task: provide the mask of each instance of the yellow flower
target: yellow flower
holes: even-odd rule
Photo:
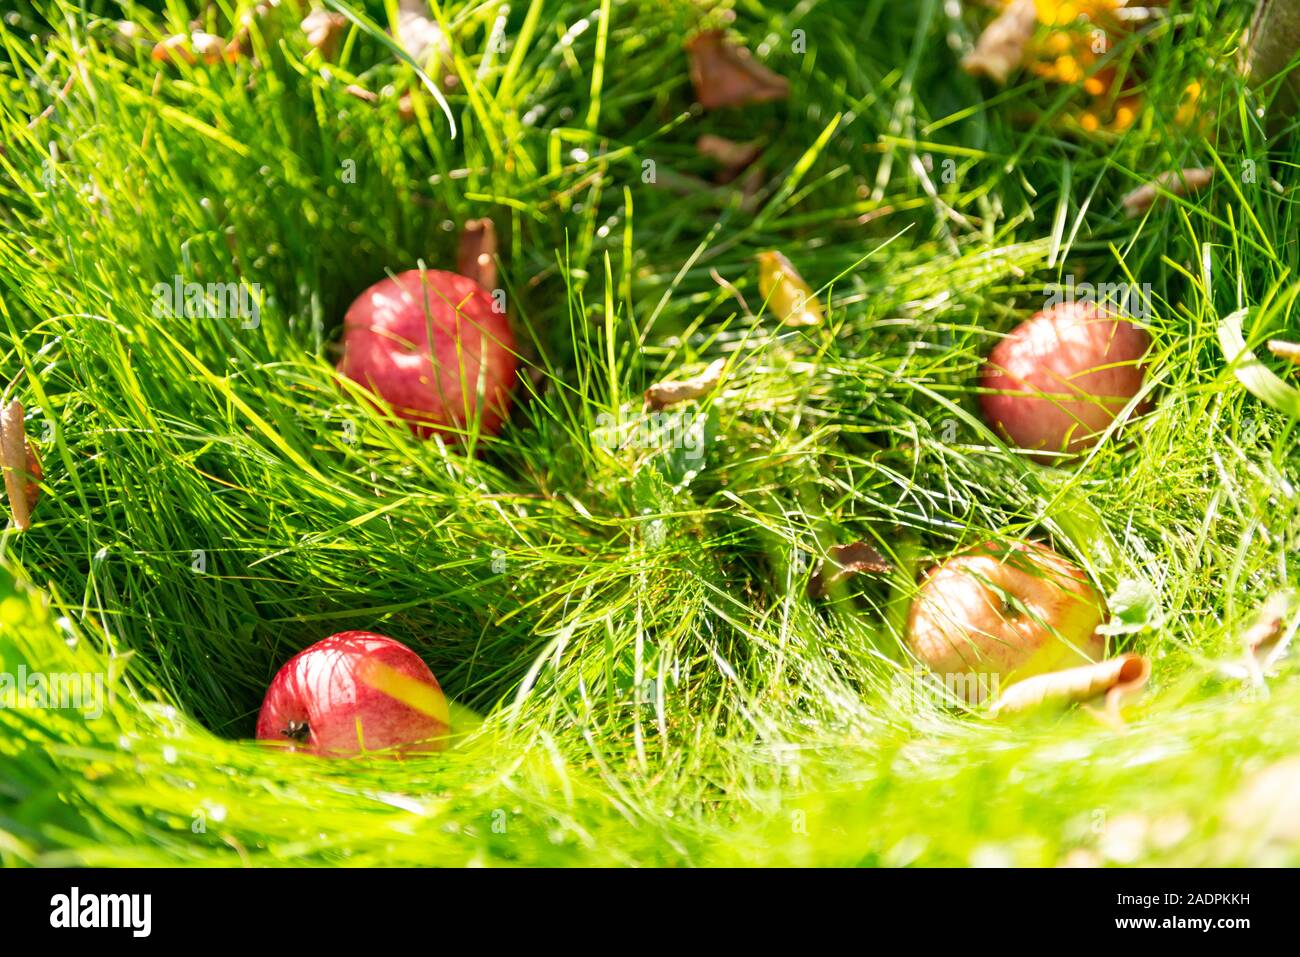
[[[1202,91],[1202,87],[1199,81],[1194,81],[1187,86],[1175,115],[1175,122],[1180,125],[1188,125],[1196,117],[1198,104]]]
[[[1064,84],[1071,84],[1077,82],[1083,74],[1076,59],[1071,56],[1061,56],[1056,59],[1055,64],[1056,77]]]
[[[1075,3],[1068,0],[1034,0],[1038,20],[1046,26],[1063,26],[1073,23],[1082,16],[1093,19],[1098,15],[1112,12],[1121,4],[1115,0],[1079,0]]]

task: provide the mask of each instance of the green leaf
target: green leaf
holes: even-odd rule
[[[1300,420],[1300,391],[1286,383],[1259,361],[1246,344],[1242,330],[1242,319],[1248,310],[1240,309],[1225,317],[1219,324],[1218,337],[1226,359],[1238,379],[1247,390],[1270,406]]]
[[[1101,634],[1114,636],[1139,633],[1145,630],[1159,627],[1164,619],[1157,593],[1151,584],[1141,579],[1127,578],[1121,580],[1107,602],[1111,615],[1110,620],[1096,630]]]

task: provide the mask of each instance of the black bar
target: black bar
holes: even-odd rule
[[[1035,948],[1129,938],[1146,941],[1194,933],[1226,943],[1250,931],[1284,932],[1294,921],[1296,872],[1284,870],[778,870],[724,871],[334,870],[12,870],[0,872],[0,914],[8,946],[30,938],[112,939],[128,946],[153,941],[175,944],[245,942],[258,946],[322,944],[335,948],[352,941],[370,948],[500,945],[515,937],[525,944],[588,948],[598,941],[674,946],[676,938],[696,944],[712,939],[731,948],[743,941],[770,946],[777,936],[809,940],[856,940],[863,944],[910,938],[928,948],[1022,943]],[[118,927],[67,927],[75,886],[80,918],[118,915]],[[144,901],[118,895],[148,895],[148,935],[144,935]]]

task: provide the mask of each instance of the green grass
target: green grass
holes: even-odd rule
[[[277,31],[255,33],[257,61],[168,69],[108,44],[107,16],[175,32],[188,19],[183,3],[20,1],[0,53],[0,377],[27,408],[46,474],[32,529],[0,539],[0,658],[4,668],[105,674],[116,694],[103,717],[46,709],[0,709],[0,860],[7,864],[1055,864],[1082,850],[1101,863],[1300,863],[1238,810],[1247,777],[1294,751],[1300,680],[1292,655],[1261,690],[1223,674],[1258,603],[1294,580],[1300,531],[1295,420],[1244,389],[1218,344],[1221,320],[1243,307],[1249,344],[1297,329],[1283,295],[1297,276],[1296,138],[1232,72],[1247,2],[1177,2],[1110,53],[1142,88],[1146,109],[1127,133],[1079,136],[1062,128],[1082,94],[1023,74],[1004,94],[963,75],[955,62],[983,20],[951,20],[938,0],[692,2],[512,2],[500,50],[488,42],[502,3],[445,3],[459,82],[448,95],[456,136],[433,100],[411,125],[398,120],[396,94],[419,81],[376,37],[356,28],[336,66],[309,55],[289,0]],[[1157,594],[1163,621],[1120,642],[1153,658],[1153,681],[1120,733],[1083,711],[997,723],[894,693],[912,670],[899,636],[917,571],[956,548],[993,536],[1047,539],[1088,568],[1105,591],[1136,578]],[[387,271],[454,263],[457,223],[488,214],[499,225],[503,284],[532,376],[503,435],[470,437],[474,453],[418,440],[334,379],[332,345],[348,302]],[[1076,463],[1045,468],[1004,447],[979,420],[973,380],[996,337],[1043,304],[1043,284],[1067,277],[1151,284],[1154,409]],[[381,630],[419,650],[456,703],[457,746],[434,759],[328,762],[266,751],[248,742],[266,682],[294,651],[349,627]],[[703,467],[693,472],[679,449],[601,447],[601,415],[644,415],[640,393],[660,376],[693,371],[726,356],[732,377],[720,395],[676,414],[707,414]],[[732,9],[737,33],[792,85],[789,102],[702,114],[694,107],[682,39]],[[154,317],[152,286],[173,278],[259,283],[266,296],[256,330],[227,319]],[[762,307],[754,255],[782,249],[829,304],[824,328],[785,330]],[[862,537],[877,543],[899,569],[820,603],[805,596],[812,554]],[[693,143],[704,132],[765,142],[761,192],[718,186]],[[1119,197],[1161,169],[1217,165],[1211,188],[1126,221]],[[1197,125],[1172,120],[1185,86],[1198,79],[1207,89]],[[214,33],[251,2],[204,6]],[[350,81],[384,93],[373,106],[343,92]]]

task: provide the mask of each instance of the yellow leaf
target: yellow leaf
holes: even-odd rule
[[[767,251],[759,255],[760,270],[759,281],[760,291],[768,305],[783,324],[791,326],[812,326],[820,324],[823,319],[822,309],[809,286],[783,254],[777,251]]]

